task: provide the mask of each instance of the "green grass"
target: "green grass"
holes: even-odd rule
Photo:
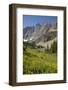
[[[27,48],[25,52],[24,51],[23,64],[23,74],[38,74],[51,73],[57,73],[57,58],[56,54],[52,53],[48,53],[46,52],[40,51],[37,49]]]

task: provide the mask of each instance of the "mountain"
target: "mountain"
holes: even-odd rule
[[[23,38],[26,39],[30,38],[32,34],[34,31],[34,27],[27,27],[23,29]]]
[[[46,47],[47,44],[49,44],[50,41],[50,44],[52,44],[51,42],[56,41],[58,39],[56,38],[57,37],[57,24],[55,23],[51,25],[51,24],[41,24],[41,25],[40,24],[37,24],[34,26],[33,27],[27,27],[23,29],[23,39],[24,39],[24,41],[28,41],[28,42],[35,42],[36,45],[41,45],[41,46]],[[48,43],[47,43],[48,42]],[[45,45],[46,44],[46,45]]]

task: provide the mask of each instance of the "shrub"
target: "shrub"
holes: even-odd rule
[[[55,40],[51,46],[51,52],[53,53],[57,53],[57,42]]]

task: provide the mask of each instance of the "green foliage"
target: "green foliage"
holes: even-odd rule
[[[51,46],[51,52],[53,53],[57,53],[57,42],[55,40]]]
[[[39,45],[38,44],[37,48],[43,48],[43,46]]]
[[[28,42],[23,42],[23,51],[26,51],[28,44]]]
[[[36,47],[35,42],[23,42],[23,50],[25,51],[28,47],[31,48],[35,48]]]
[[[34,74],[47,73],[57,73],[57,63],[56,54],[52,54],[51,52],[51,54],[40,51],[40,53],[38,49],[35,49],[27,47],[25,53],[24,52],[23,63],[23,74]]]
[[[32,48],[35,48],[36,47],[35,42],[32,42],[31,45]]]

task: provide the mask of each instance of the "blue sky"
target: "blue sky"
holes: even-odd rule
[[[24,27],[31,26],[33,26],[37,24],[48,23],[58,22],[57,21],[57,16],[42,16],[30,15],[23,15],[23,19]]]

